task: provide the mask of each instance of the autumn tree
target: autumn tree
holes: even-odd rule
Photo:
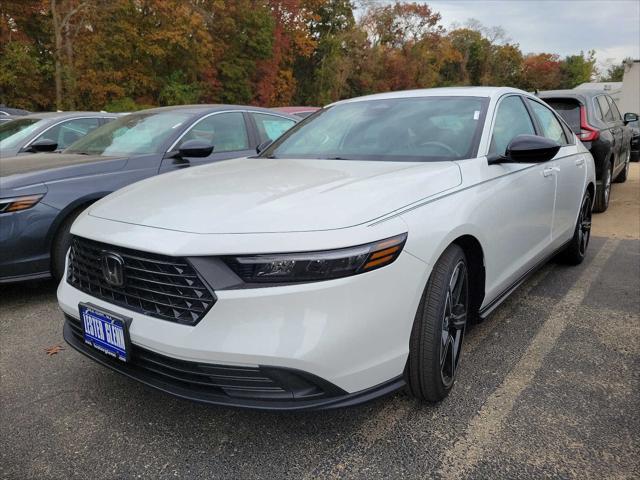
[[[521,88],[533,91],[554,89],[559,87],[561,79],[561,64],[558,54],[542,53],[540,54],[530,54],[525,56],[523,61],[522,80]]]

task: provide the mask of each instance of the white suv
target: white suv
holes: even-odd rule
[[[182,397],[211,403],[269,409],[331,408],[356,404],[406,386],[415,397],[435,402],[446,396],[454,383],[467,323],[486,316],[531,272],[558,252],[568,263],[581,263],[588,246],[595,181],[592,157],[566,124],[544,103],[525,92],[506,88],[451,88],[388,93],[347,100],[330,105],[291,129],[258,155],[174,172],[133,184],[95,203],[74,222],[66,275],[57,293],[66,318],[64,337],[71,346],[100,363],[151,386]]]

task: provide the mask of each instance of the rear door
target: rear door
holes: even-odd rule
[[[622,129],[620,124],[619,126],[615,120],[614,113],[608,100],[606,95],[599,95],[593,100],[598,102],[603,121],[606,125],[609,132],[612,138],[612,156],[611,161],[615,170],[620,156],[620,152],[622,140]]]
[[[557,246],[572,238],[577,216],[584,192],[587,171],[585,162],[586,158],[578,149],[574,135],[567,135],[568,129],[564,129],[560,120],[550,108],[538,101],[528,98],[527,100],[538,126],[539,134],[560,144],[561,148],[556,156],[550,163],[556,177],[556,197],[552,229],[552,245]]]
[[[614,123],[613,132],[616,138],[616,144],[618,148],[616,162],[614,169],[614,175],[616,175],[624,166],[626,159],[627,147],[629,144],[629,138],[625,136],[626,130],[623,120],[615,102],[611,97],[607,95],[606,98],[609,104]]]
[[[178,140],[170,151],[177,151],[181,145],[190,140],[200,140],[213,145],[214,149],[212,153],[206,157],[164,158],[159,172],[164,172],[184,167],[201,165],[213,162],[252,155],[256,152],[251,146],[245,117],[241,111],[223,112],[210,114],[196,121]]]

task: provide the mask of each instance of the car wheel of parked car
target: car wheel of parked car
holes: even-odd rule
[[[602,179],[600,187],[596,189],[596,193],[595,204],[593,210],[594,212],[599,213],[606,211],[608,207],[611,188],[611,165],[610,160],[607,160],[603,166],[603,170]]]
[[[450,245],[434,266],[417,311],[410,339],[410,351],[405,375],[409,392],[415,397],[433,402],[439,401],[446,397],[453,386],[460,357],[462,344],[466,326],[469,301],[468,286],[468,272],[465,253],[458,245]]]
[[[630,166],[630,150],[627,150],[627,151],[625,159],[625,164],[623,169],[618,175],[615,180],[616,183],[622,183],[626,182],[627,179]]]
[[[560,260],[571,265],[578,265],[584,260],[589,242],[590,238],[592,219],[592,202],[591,195],[587,191],[583,199],[573,237],[565,250],[560,255]]]
[[[53,241],[51,253],[51,275],[56,282],[59,282],[62,278],[64,274],[66,256],[71,244],[71,235],[70,230],[73,223],[78,216],[85,208],[79,208],[68,216],[62,223],[59,228]]]

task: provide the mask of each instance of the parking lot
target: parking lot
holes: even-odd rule
[[[315,413],[275,414],[212,407],[179,400],[145,387],[108,370],[67,347],[62,340],[62,319],[51,282],[0,287],[1,447],[2,476],[6,478],[274,478],[514,478],[637,478],[640,474],[640,186],[640,165],[635,163],[628,183],[614,186],[610,210],[594,217],[594,231],[587,260],[576,269],[550,262],[526,282],[486,321],[469,329],[456,389],[439,405],[419,404],[401,392],[357,408]],[[65,348],[52,356],[44,350],[59,345]]]

